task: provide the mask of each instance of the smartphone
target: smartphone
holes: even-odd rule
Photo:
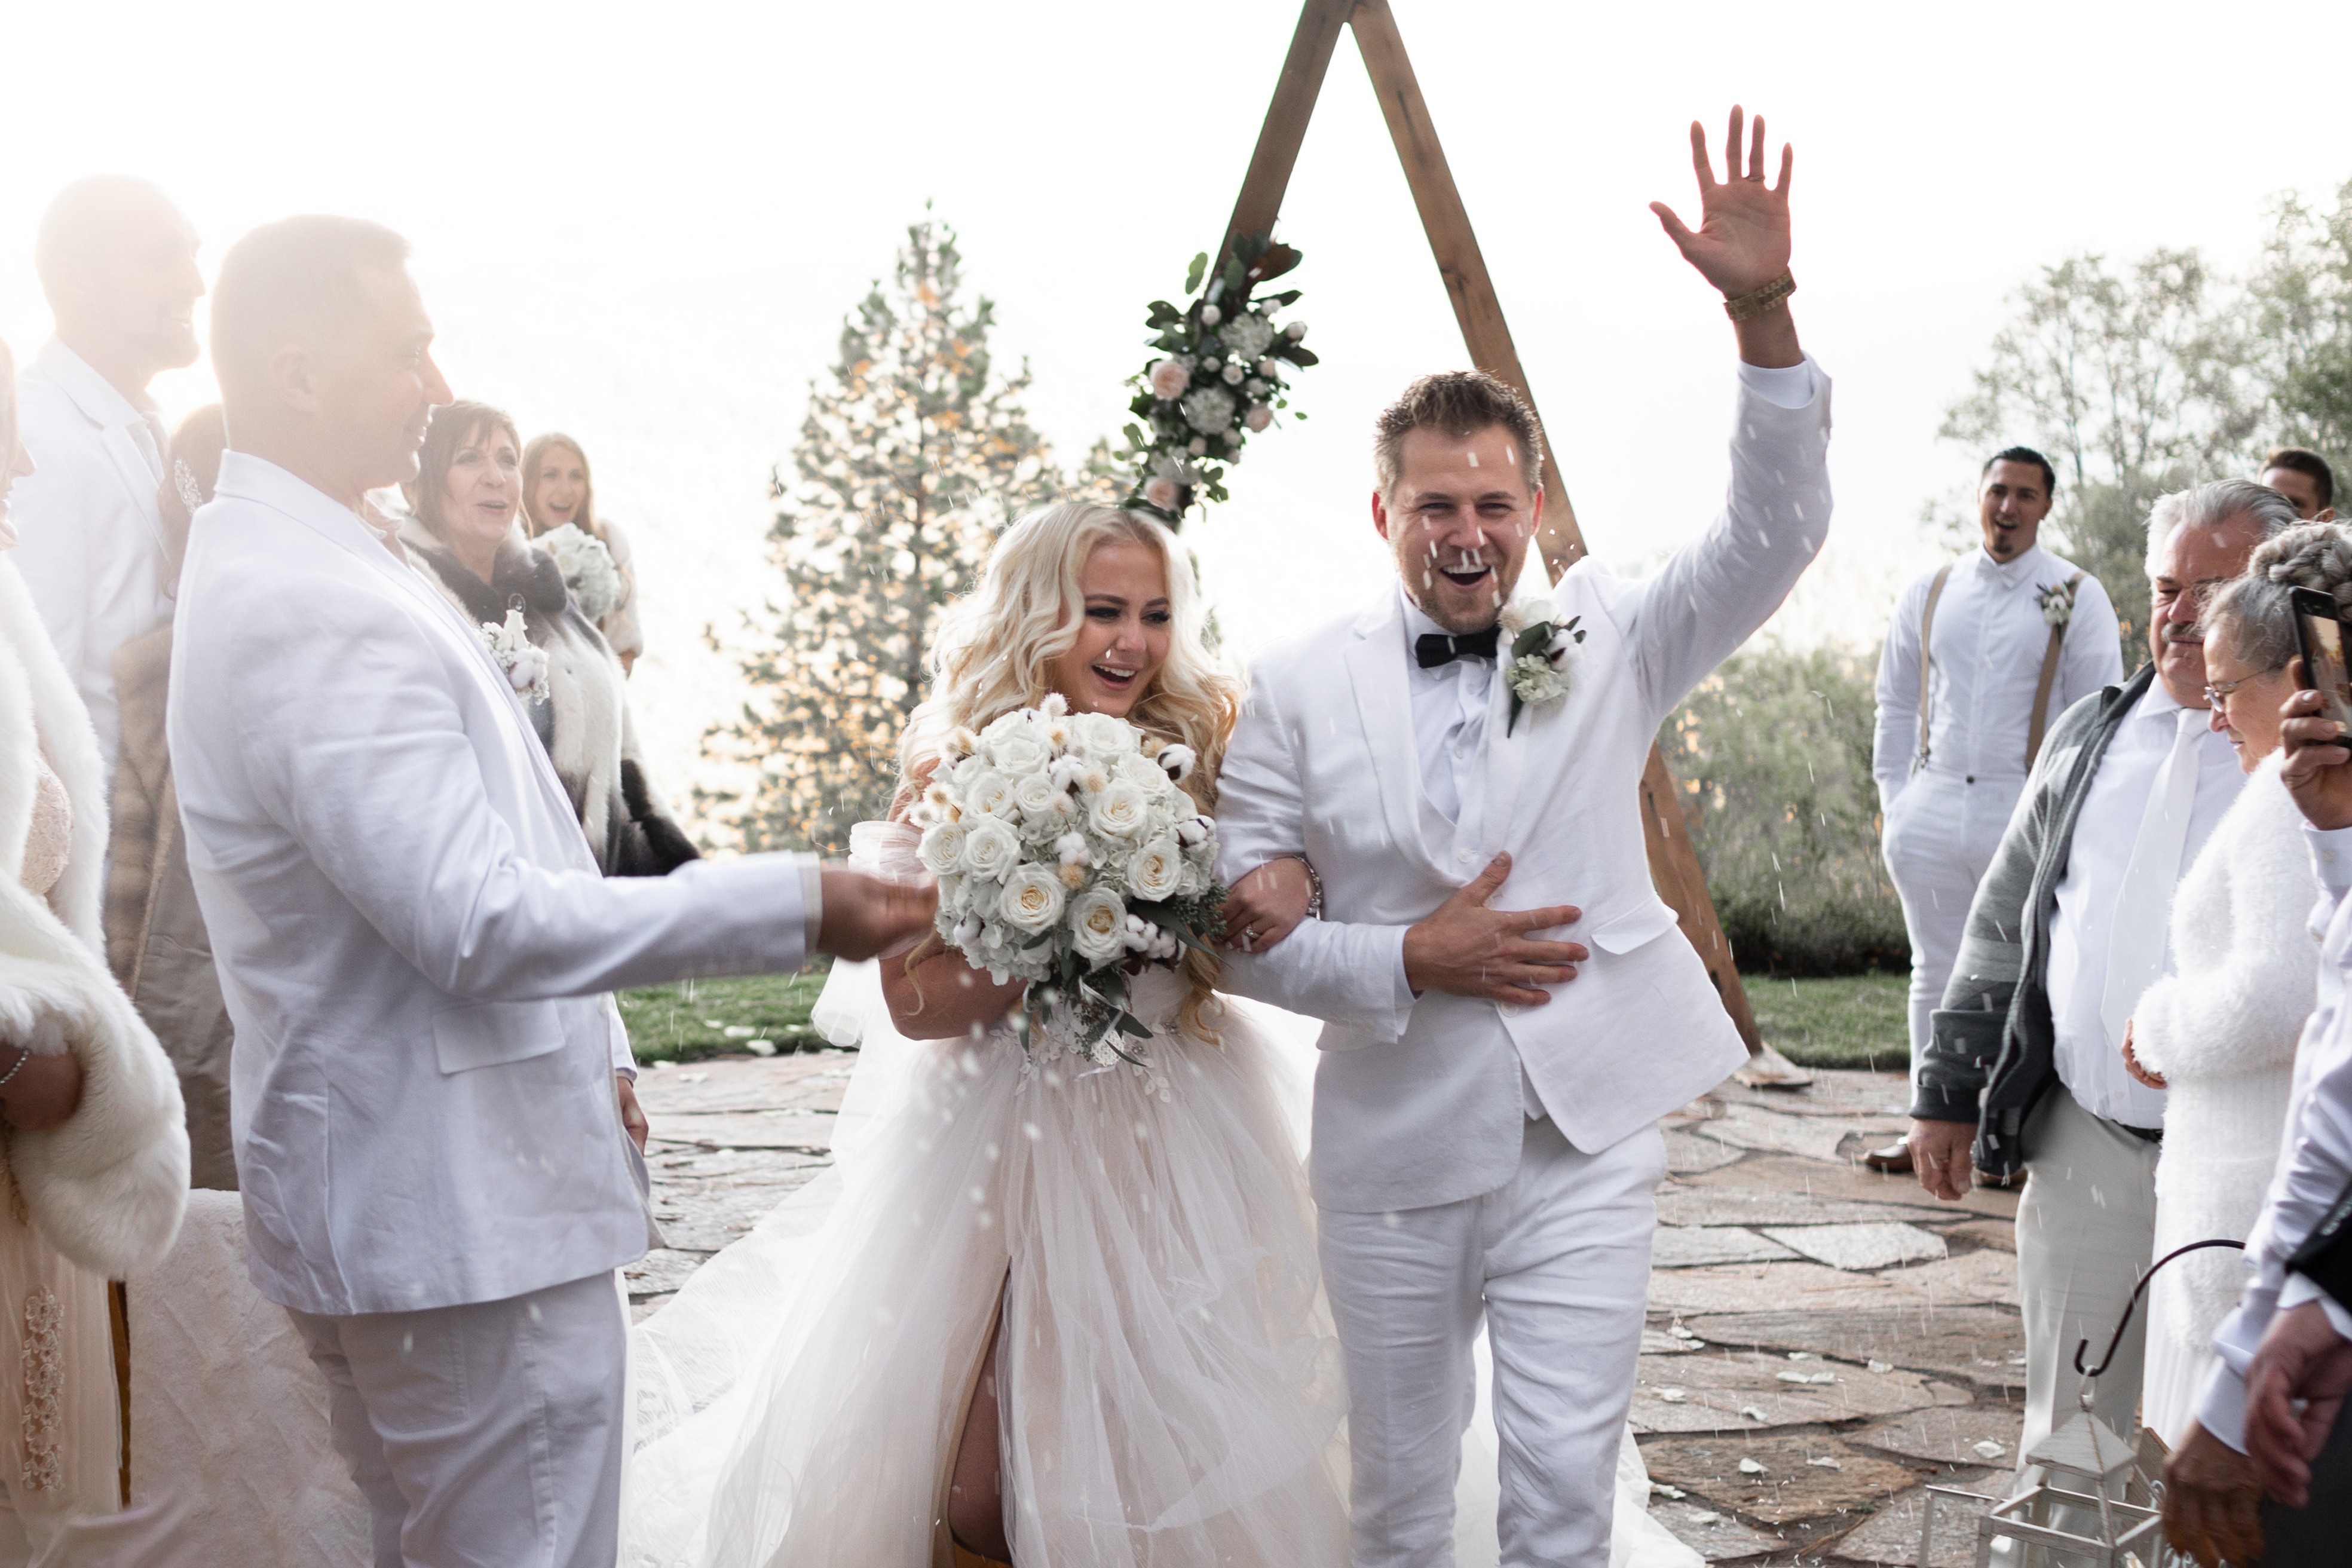
[[[2332,594],[2300,587],[2290,590],[2303,668],[2302,688],[2322,693],[2322,714],[2335,721],[2342,733],[2352,734],[2352,666],[2347,663],[2345,628]]]

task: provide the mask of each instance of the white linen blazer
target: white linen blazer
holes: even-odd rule
[[[197,513],[181,585],[165,723],[192,871],[233,1021],[232,1121],[257,1288],[282,1304],[324,1315],[408,1310],[510,1297],[615,1268],[643,1254],[649,1229],[618,1121],[612,1073],[628,1056],[610,989],[695,974],[790,971],[803,962],[802,865],[782,855],[692,864],[666,879],[602,879],[565,795],[499,666],[444,596],[345,508],[272,463],[234,451],[225,457],[215,500]]]
[[[1221,868],[1229,881],[1276,855],[1306,854],[1323,879],[1326,910],[1265,955],[1226,955],[1227,986],[1242,994],[1326,1020],[1313,1113],[1311,1174],[1318,1203],[1343,1212],[1381,1212],[1457,1201],[1496,1190],[1517,1170],[1527,1110],[1522,1070],[1569,1141],[1588,1152],[1607,1147],[1720,1082],[1746,1056],[1710,979],[1648,875],[1637,785],[1658,725],[1691,688],[1764,623],[1821,547],[1829,521],[1830,384],[1816,365],[1812,402],[1789,410],[1743,386],[1736,411],[1728,501],[1711,527],[1644,581],[1619,580],[1588,557],[1567,572],[1552,596],[1558,620],[1579,616],[1585,631],[1564,701],[1523,711],[1507,737],[1507,680],[1496,679],[1478,774],[1457,826],[1427,805],[1415,756],[1401,604],[1391,585],[1368,608],[1261,654],[1220,777]],[[1583,918],[1563,934],[1590,947],[1591,960],[1542,1007],[1520,1008],[1433,992],[1414,999],[1402,979],[1402,934],[1507,849],[1515,862],[1492,907],[1578,906]]]

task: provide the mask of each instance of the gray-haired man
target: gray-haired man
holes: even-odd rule
[[[2173,889],[2239,791],[2243,776],[2230,744],[2209,726],[2200,607],[2204,590],[2242,572],[2257,543],[2299,521],[2284,496],[2243,480],[2223,480],[2161,498],[2150,516],[2151,666],[2069,708],[2053,729],[1969,916],[1962,944],[1920,1068],[1910,1143],[1921,1184],[1950,1201],[1967,1193],[1972,1159],[1994,1175],[2028,1174],[2017,1224],[2020,1287],[2028,1352],[2028,1400],[2021,1453],[2052,1430],[2076,1342],[2105,1343],[2151,1257],[2163,1094],[2131,1077],[2120,1048],[2138,994],[2170,967],[2167,936]],[[2095,1412],[2117,1431],[2129,1431],[2140,1394],[2145,1319],[2138,1321],[2097,1386]]]

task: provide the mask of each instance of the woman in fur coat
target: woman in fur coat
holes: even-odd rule
[[[24,1561],[50,1549],[74,1519],[114,1512],[121,1506],[122,1424],[109,1279],[153,1264],[171,1247],[184,1208],[189,1154],[177,1082],[170,1064],[105,967],[100,925],[100,882],[107,839],[106,796],[95,732],[16,567],[0,552],[0,1561]],[[14,363],[0,347],[0,552],[16,541],[6,517],[6,492],[31,466],[16,439]]]
[[[414,515],[400,535],[469,622],[500,627],[515,611],[536,658],[512,651],[503,655],[538,734],[573,804],[599,866],[607,876],[658,876],[699,855],[655,796],[637,749],[626,703],[624,670],[593,623],[583,614],[573,584],[593,595],[615,568],[594,541],[582,537],[565,561],[552,550],[530,543],[521,527],[520,444],[512,420],[484,404],[459,401],[434,411],[420,457],[420,477],[405,489]]]
[[[2154,1257],[2204,1238],[2245,1239],[2261,1207],[2282,1147],[2298,1037],[2315,1000],[2317,946],[2306,928],[2319,896],[2300,815],[2279,778],[2281,706],[2296,685],[2290,665],[2297,647],[2289,589],[2301,585],[2327,592],[2352,611],[2352,532],[2327,522],[2290,529],[2256,550],[2244,574],[2219,589],[2205,616],[2209,703],[2252,777],[2178,888],[2170,927],[2175,972],[2144,994],[2124,1047],[2136,1077],[2168,1090],[2157,1190]],[[2151,1286],[2142,1423],[2174,1447],[2184,1437],[2213,1361],[2211,1335],[2237,1302],[2244,1279],[2240,1253],[2221,1248],[2194,1252],[2169,1264]]]

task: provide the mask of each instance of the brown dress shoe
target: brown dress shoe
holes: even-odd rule
[[[1863,1156],[1862,1163],[1868,1168],[1884,1173],[1905,1174],[1912,1173],[1914,1168],[1912,1154],[1906,1142],[1899,1142],[1886,1147],[1868,1152]]]

